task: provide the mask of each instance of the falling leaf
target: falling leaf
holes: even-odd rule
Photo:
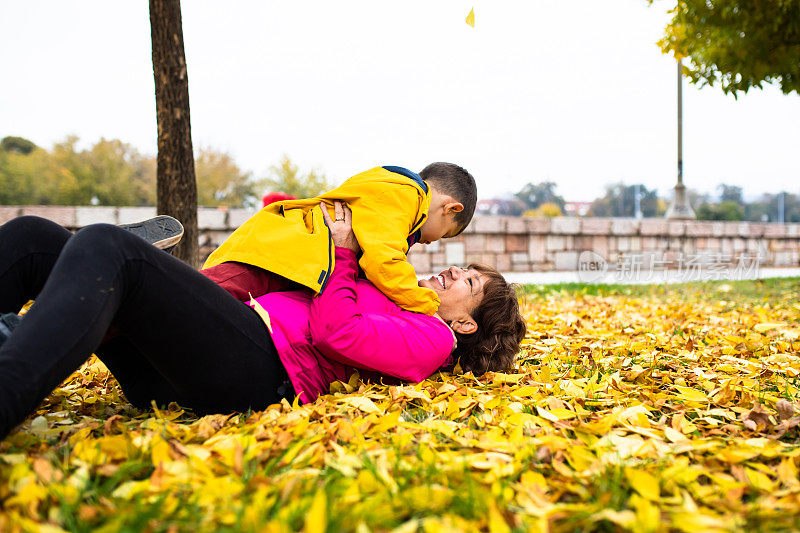
[[[469,25],[474,28],[475,26],[475,19],[474,8],[472,8],[466,18],[465,22]]]

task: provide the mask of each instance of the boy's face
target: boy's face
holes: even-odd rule
[[[455,220],[455,213],[444,214],[441,210],[437,211],[430,213],[428,219],[422,224],[421,231],[420,242],[424,244],[429,244],[442,238],[448,238],[456,236],[460,230]]]

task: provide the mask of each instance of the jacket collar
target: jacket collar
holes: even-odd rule
[[[397,173],[410,178],[418,184],[423,190],[427,195],[429,191],[429,188],[426,182],[422,179],[420,175],[403,167],[397,166],[383,166],[382,168],[391,172]]]

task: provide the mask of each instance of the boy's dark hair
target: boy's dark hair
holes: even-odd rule
[[[497,270],[488,266],[472,264],[467,268],[473,268],[489,278],[483,286],[483,300],[470,314],[477,324],[477,330],[471,334],[461,334],[456,332],[457,346],[452,355],[454,362],[444,370],[451,370],[458,361],[464,373],[471,371],[475,375],[481,375],[487,371],[508,372],[512,367],[526,332],[526,323],[520,312],[518,297],[514,285],[508,283]]]
[[[464,209],[455,214],[455,221],[459,228],[459,233],[463,232],[473,217],[477,200],[477,187],[473,176],[465,169],[455,164],[443,162],[436,162],[427,166],[420,172],[420,176],[427,182],[432,185],[441,193],[451,196],[463,205]]]

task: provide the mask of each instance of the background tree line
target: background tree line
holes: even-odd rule
[[[116,139],[101,139],[86,149],[79,148],[79,138],[71,135],[48,150],[37,146],[29,140],[18,137],[4,137],[0,143],[0,205],[89,205],[142,206],[156,205],[156,157],[140,153],[135,147]],[[195,163],[199,206],[259,207],[262,195],[269,191],[279,191],[298,197],[314,196],[332,187],[323,173],[314,170],[303,172],[286,156],[277,164],[270,168],[267,176],[257,178],[240,168],[229,154],[209,148],[201,148],[196,152]]]
[[[112,205],[137,206],[156,205],[156,157],[139,152],[135,147],[116,139],[102,139],[81,150],[77,136],[70,136],[47,150],[21,137],[6,137],[0,140],[0,205]],[[195,158],[199,206],[259,207],[263,193],[271,191],[283,192],[299,198],[315,196],[335,185],[317,170],[303,172],[286,156],[270,168],[266,176],[256,177],[240,168],[229,154],[209,148],[199,148]],[[721,184],[716,196],[688,191],[689,198],[698,219],[721,220],[778,221],[782,209],[785,222],[800,222],[800,195],[790,193],[764,194],[756,200],[745,201],[741,187]],[[657,190],[638,184],[621,183],[607,184],[605,193],[591,203],[588,215],[607,217],[636,217],[637,201],[643,217],[663,217],[670,199],[659,197]],[[557,191],[557,183],[550,181],[527,184],[510,198],[490,200],[493,214],[537,216],[562,216],[567,202]]]

